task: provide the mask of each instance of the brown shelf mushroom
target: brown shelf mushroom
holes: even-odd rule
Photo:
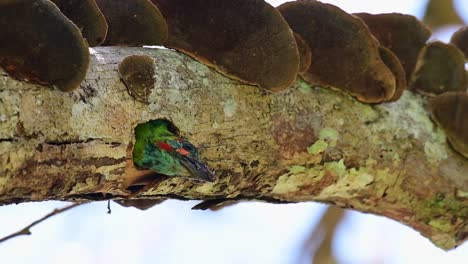
[[[437,41],[428,44],[421,50],[415,70],[410,83],[410,89],[413,89],[425,94],[440,94],[449,91],[465,91],[467,84],[466,75],[464,65],[464,55],[459,49],[452,45]]]
[[[376,15],[365,13],[355,13],[354,15],[364,20],[374,36],[377,38],[380,44],[390,49],[399,59],[406,73],[406,79],[409,80],[414,69],[418,55],[420,51],[430,37],[431,33],[430,29],[426,26],[414,16],[398,13],[376,14]]]
[[[465,59],[468,59],[468,26],[465,26],[461,28],[454,33],[451,38],[450,43],[456,46],[457,47],[464,53]]]
[[[383,61],[392,72],[395,77],[396,83],[396,88],[394,93],[392,97],[388,101],[392,102],[398,100],[402,95],[407,86],[406,75],[403,67],[400,61],[396,55],[389,49],[381,45],[379,48],[380,55]]]
[[[298,73],[304,73],[308,71],[310,67],[312,60],[312,55],[310,49],[308,45],[305,41],[299,34],[295,33],[294,34],[300,57],[300,61]]]
[[[169,29],[169,37],[165,46],[179,50],[212,67],[224,74],[233,78],[271,90],[278,90],[285,89],[295,80],[299,65],[299,56],[294,37],[289,27],[277,10],[262,0],[152,0],[159,8],[166,18]]]
[[[145,55],[131,55],[126,57],[119,63],[118,67],[119,73],[122,79],[126,85],[131,96],[132,96],[137,100],[147,103],[150,94],[154,87],[155,79],[155,69],[154,60],[152,57]]]
[[[106,40],[103,45],[108,46],[132,46],[155,45],[161,45],[166,41],[168,32],[166,21],[157,7],[148,0],[135,0],[131,1],[125,0],[95,0],[105,17],[109,27]]]
[[[468,159],[468,93],[464,92],[448,92],[437,96],[431,101],[432,115],[433,119],[443,128],[452,147],[459,153]]]
[[[374,39],[366,25],[359,19],[347,13],[335,6],[311,0],[284,3],[277,8],[289,24],[293,31],[300,35],[308,45],[313,55],[312,63],[308,72],[300,74],[307,82],[334,86],[347,92],[363,102],[376,103],[388,100],[394,95],[396,83],[395,78],[390,70],[384,63],[379,55],[378,42]]]
[[[72,91],[80,85],[86,74],[89,63],[89,51],[87,43],[83,38],[79,29],[67,18],[62,14],[55,4],[47,0],[10,0],[0,2],[0,66],[12,76],[18,79],[46,85],[53,85],[64,91]]]
[[[94,0],[50,0],[57,5],[63,14],[64,14],[77,25],[77,27],[81,29],[83,36],[91,47],[98,46],[103,43],[106,37],[108,27],[105,19]]]

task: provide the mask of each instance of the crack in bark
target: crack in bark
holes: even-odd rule
[[[127,158],[125,157],[117,159],[116,158],[104,157],[97,158],[93,157],[94,158],[80,159],[79,158],[73,159],[68,158],[60,159],[56,158],[45,160],[47,161],[41,161],[35,162],[35,166],[45,165],[48,166],[59,166],[65,164],[78,164],[76,165],[82,164],[93,165],[97,168],[107,166],[113,166],[121,163],[126,162]]]
[[[86,144],[94,142],[99,142],[103,143],[107,145],[111,145],[113,147],[117,147],[122,145],[122,143],[121,142],[117,142],[111,141],[112,142],[107,142],[103,139],[99,138],[87,138],[89,139],[81,140],[47,140],[42,144],[45,144],[55,146],[75,145],[78,144]]]

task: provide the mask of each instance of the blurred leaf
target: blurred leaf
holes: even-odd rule
[[[433,29],[441,27],[448,25],[459,24],[465,24],[461,18],[458,14],[454,6],[453,0],[429,0],[426,8],[423,20],[426,25]]]

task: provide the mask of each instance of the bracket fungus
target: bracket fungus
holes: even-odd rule
[[[312,60],[312,54],[308,45],[305,41],[299,34],[295,33],[294,34],[294,35],[298,49],[300,58],[299,70],[298,71],[299,73],[303,73],[307,72],[310,67]]]
[[[459,48],[464,54],[465,58],[468,59],[468,26],[464,26],[455,32],[452,36],[450,42],[452,44]]]
[[[406,79],[409,80],[416,64],[417,58],[419,53],[431,35],[430,29],[414,16],[397,13],[378,14],[356,13],[354,15],[362,19],[369,28],[373,35],[378,39],[379,43],[392,51],[399,59],[406,73]]]
[[[104,15],[109,26],[107,37],[103,45],[110,46],[132,46],[155,45],[161,45],[166,41],[168,32],[166,21],[157,7],[149,0],[135,0],[131,1],[125,0],[95,0]]]
[[[179,50],[212,67],[230,77],[274,91],[287,88],[296,78],[299,65],[299,56],[297,46],[291,30],[277,10],[263,0],[152,0],[159,8],[167,20],[169,31],[169,36],[165,46]]]
[[[466,75],[464,65],[464,56],[462,52],[453,45],[436,41],[426,45],[421,51],[410,84],[410,89],[413,89],[425,94],[440,94],[449,91],[465,91],[467,84]]]
[[[118,200],[112,200],[115,202],[124,207],[132,207],[136,208],[140,210],[146,210],[152,207],[165,201],[165,199],[120,199]]]
[[[390,70],[382,60],[379,54],[378,43],[373,37],[364,23],[359,19],[347,13],[335,6],[312,0],[305,0],[301,1],[289,2],[281,5],[277,8],[289,24],[293,31],[301,36],[309,46],[313,56],[312,63],[309,70],[305,73],[299,74],[308,82],[337,87],[347,92],[362,102],[376,103],[388,100],[394,95],[396,83],[395,78]]]
[[[449,92],[436,96],[431,102],[432,117],[444,130],[451,145],[456,151],[468,159],[468,93],[464,92]]]
[[[57,6],[48,0],[11,0],[0,2],[0,49],[0,66],[12,76],[18,79],[46,85],[53,85],[64,91],[72,91],[78,87],[86,75],[89,63],[89,51],[87,43],[83,38],[79,29],[67,18],[61,13]]]
[[[389,49],[383,46],[379,46],[379,50],[381,58],[383,61],[392,72],[395,78],[396,82],[396,88],[394,93],[392,97],[388,101],[392,102],[398,100],[402,95],[407,86],[407,82],[405,72],[403,67],[400,61],[396,55]]]
[[[126,85],[130,95],[136,99],[143,102],[148,103],[148,98],[151,92],[154,87],[155,79],[155,69],[154,60],[152,57],[145,55],[131,55],[126,57],[119,63],[118,68],[119,73],[122,79]]]
[[[91,47],[98,46],[103,43],[106,37],[108,26],[103,14],[98,7],[94,0],[50,0],[56,4],[64,15],[65,15],[77,25],[77,27],[81,29],[83,36]]]

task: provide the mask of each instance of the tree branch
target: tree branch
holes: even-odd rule
[[[70,93],[17,81],[0,72],[0,204],[27,201],[50,200],[159,199],[170,198],[212,200],[254,199],[275,202],[319,201],[385,216],[413,227],[440,247],[447,249],[460,245],[468,237],[468,161],[453,151],[446,142],[444,132],[432,123],[425,108],[426,98],[407,91],[398,102],[375,105],[362,104],[347,95],[332,89],[311,86],[300,80],[286,91],[274,94],[230,79],[184,55],[170,50],[112,47],[96,48],[86,80],[78,91]],[[131,155],[134,137],[133,130],[137,124],[156,118],[170,119],[190,141],[199,147],[203,160],[216,171],[219,180],[213,183],[201,183],[178,177],[166,178],[143,174],[134,168]],[[146,103],[134,99],[120,80],[117,71],[117,63],[129,54],[146,54],[155,58],[156,86],[151,90]],[[147,185],[135,185],[144,178]]]
[[[23,235],[30,235],[32,234],[30,230],[31,228],[40,223],[54,216],[81,205],[84,203],[75,203],[62,208],[53,210],[53,211],[41,218],[33,222],[29,225],[18,231],[2,238],[0,238],[0,243],[4,242],[13,238],[16,237]]]

